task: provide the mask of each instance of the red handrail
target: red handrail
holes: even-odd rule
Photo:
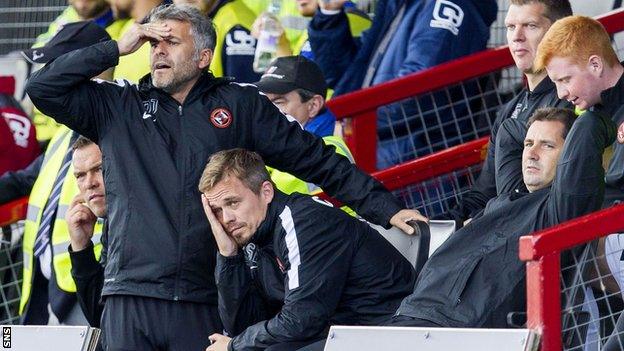
[[[372,175],[388,188],[386,189],[394,190],[429,179],[449,173],[453,171],[481,163],[485,158],[487,150],[488,138],[484,137],[464,144],[449,148],[445,150],[374,173]]]
[[[520,238],[519,256],[521,260],[527,261],[527,327],[541,333],[541,350],[547,351],[562,350],[560,287],[559,277],[560,273],[560,252],[578,245],[624,229],[624,204],[596,212]]]
[[[28,196],[20,199],[12,201],[8,203],[0,205],[0,228],[5,226],[13,223],[25,218],[27,210],[28,202]]]

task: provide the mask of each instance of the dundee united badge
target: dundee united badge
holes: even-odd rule
[[[231,124],[233,117],[230,111],[224,108],[217,108],[212,111],[210,115],[210,120],[215,127],[220,128],[226,128]]]

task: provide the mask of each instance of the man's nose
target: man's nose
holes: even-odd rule
[[[98,181],[96,175],[91,172],[87,172],[86,177],[86,184],[88,189],[96,188],[98,185]]]
[[[511,34],[511,40],[514,42],[521,42],[525,40],[525,37],[524,32],[521,26],[518,26],[514,28]]]
[[[528,151],[529,155],[529,159],[536,161],[539,160],[539,155],[537,147],[537,145],[534,145],[530,147]]]
[[[166,55],[166,50],[164,41],[159,41],[153,47],[153,54],[160,56]]]
[[[223,222],[226,223],[227,223],[235,221],[235,216],[233,212],[229,210],[225,209],[222,210]]]

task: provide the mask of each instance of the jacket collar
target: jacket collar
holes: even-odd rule
[[[608,114],[609,113],[614,114],[624,103],[624,73],[614,86],[605,90],[601,94],[601,104]]]
[[[229,83],[234,79],[230,77],[216,78],[209,72],[203,71],[186,98],[185,103],[188,101],[192,101],[195,97],[200,96],[217,86]],[[139,90],[143,92],[157,91],[161,94],[170,95],[160,89],[153,86],[151,78],[151,74],[148,74],[139,80]]]
[[[533,94],[540,95],[544,94],[549,93],[554,90],[556,90],[556,87],[554,83],[547,75],[533,90],[531,93]]]
[[[288,200],[288,196],[274,187],[275,191],[273,199],[268,207],[265,219],[258,228],[251,240],[251,242],[259,246],[264,246],[272,242],[273,238],[273,234],[275,230],[275,226],[279,224],[280,219],[279,217],[286,205]]]

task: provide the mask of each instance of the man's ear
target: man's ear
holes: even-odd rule
[[[308,115],[310,119],[311,119],[317,116],[324,105],[324,98],[320,95],[314,95],[307,103],[308,111]]]
[[[595,76],[601,77],[604,69],[604,64],[603,60],[600,56],[596,55],[591,55],[588,60],[588,68],[592,74],[597,75]]]
[[[210,49],[204,49],[200,51],[198,66],[201,70],[208,68],[213,58],[213,51]]]
[[[267,205],[268,204],[272,201],[272,200],[274,196],[274,189],[273,184],[269,181],[264,181],[261,186],[260,192],[261,196]]]

